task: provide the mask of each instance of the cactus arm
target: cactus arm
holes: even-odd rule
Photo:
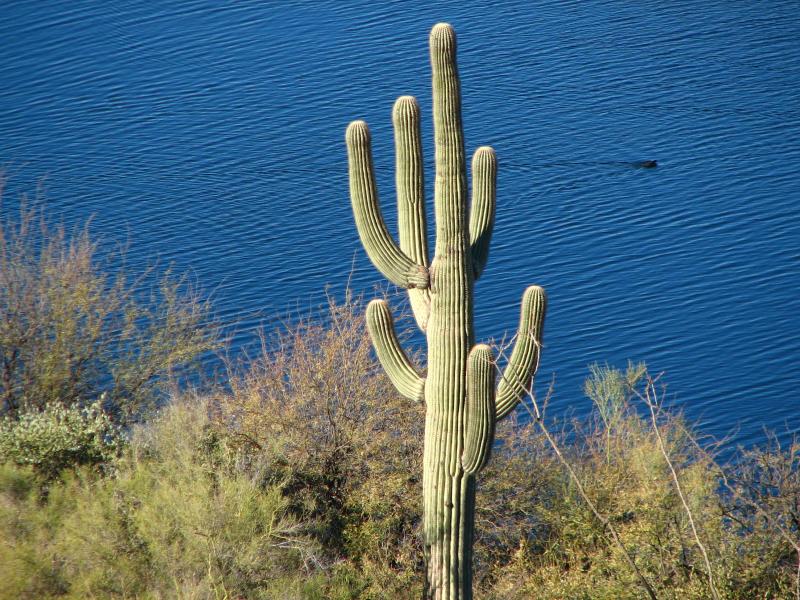
[[[413,96],[401,96],[395,103],[393,110],[393,121],[395,133],[396,159],[396,182],[400,249],[418,265],[428,267],[427,227],[424,200],[424,171],[422,155],[419,105]],[[409,299],[415,319],[421,330],[425,332],[430,312],[430,295],[428,289],[409,289]]]
[[[419,265],[405,254],[397,245],[389,233],[381,214],[375,181],[372,161],[369,129],[364,121],[354,121],[347,128],[346,137],[349,165],[351,199],[357,228],[363,245],[370,259],[382,274],[393,283],[403,288],[427,288],[429,283],[428,269],[424,266]]]
[[[474,278],[478,280],[488,260],[490,243],[495,219],[497,162],[494,150],[490,147],[485,146],[477,149],[473,157],[472,166],[472,199],[470,217],[470,241]]]
[[[376,299],[369,303],[366,311],[367,325],[378,359],[392,382],[400,394],[409,399],[417,401],[424,401],[424,378],[418,375],[400,344],[396,334],[393,321],[389,307],[385,301]]]
[[[499,385],[496,398],[496,420],[498,421],[506,416],[513,410],[530,387],[537,368],[542,339],[544,320],[547,301],[544,289],[538,286],[529,286],[523,294],[520,323],[516,343]]]
[[[461,460],[464,471],[470,474],[476,473],[485,465],[489,458],[494,438],[495,420],[495,368],[491,349],[484,343],[475,346],[468,356],[467,365],[467,388],[464,449]]]

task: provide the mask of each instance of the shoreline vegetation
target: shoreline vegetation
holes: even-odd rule
[[[0,598],[383,599],[422,596],[421,484],[424,408],[399,396],[373,358],[360,298],[331,299],[325,314],[264,335],[259,353],[227,363],[227,374],[220,383],[203,381],[199,357],[224,350],[210,322],[212,307],[186,280],[167,273],[150,294],[139,289],[153,274],[108,273],[86,228],[70,234],[49,224],[41,211],[23,207],[17,221],[3,220],[0,235]],[[503,421],[476,496],[475,597],[491,599],[800,599],[800,440],[783,446],[768,435],[762,447],[741,449],[730,463],[718,464],[715,444],[707,444],[681,415],[662,408],[665,386],[642,365],[631,364],[625,369],[591,365],[579,418],[555,421],[529,397],[514,419]]]

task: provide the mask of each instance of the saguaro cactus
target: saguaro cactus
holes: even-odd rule
[[[398,200],[399,246],[390,235],[381,215],[371,156],[369,129],[364,121],[352,121],[346,132],[352,205],[360,238],[372,262],[392,283],[408,289],[416,322],[426,334],[428,347],[427,377],[417,372],[399,343],[387,303],[374,299],[367,307],[368,326],[378,358],[400,393],[411,399],[426,402],[423,485],[426,598],[460,600],[472,598],[471,573],[476,475],[489,459],[496,422],[512,412],[530,384],[538,362],[546,303],[545,291],[539,286],[528,287],[523,296],[520,323],[515,347],[495,392],[495,362],[490,346],[474,343],[473,318],[473,287],[487,261],[495,211],[497,161],[492,147],[477,148],[472,161],[472,202],[468,217],[466,164],[461,116],[460,87],[456,64],[456,36],[450,24],[440,23],[433,27],[430,38],[433,90],[436,175],[434,196],[437,239],[432,263],[428,258],[419,108],[414,97],[401,96],[392,109],[396,143],[396,183]]]

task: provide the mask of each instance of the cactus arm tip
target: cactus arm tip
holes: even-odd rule
[[[472,349],[467,360],[467,392],[464,434],[464,449],[461,459],[463,470],[470,474],[476,473],[485,465],[489,458],[494,439],[495,419],[495,366],[491,349],[486,344],[478,344]]]
[[[430,33],[430,39],[432,44],[435,43],[441,46],[455,46],[456,36],[455,31],[451,24],[444,22],[440,22],[433,26]]]
[[[368,139],[370,134],[368,126],[366,122],[360,119],[350,122],[346,130],[346,141],[349,143],[361,136],[366,136]]]
[[[419,111],[418,101],[414,95],[402,95],[396,99],[393,109],[393,115],[397,115],[402,114],[402,111],[408,111],[415,112],[418,119]]]
[[[366,313],[367,325],[378,358],[385,371],[400,394],[409,399],[416,401],[424,401],[424,378],[417,373],[407,355],[401,346],[395,330],[394,324],[390,309],[385,301],[376,298],[368,304]]]
[[[359,236],[370,259],[382,274],[393,283],[401,287],[426,289],[429,284],[429,275],[427,267],[418,264],[401,250],[389,233],[381,213],[375,180],[371,149],[371,138],[368,126],[363,120],[352,121],[347,128],[345,137],[348,152],[350,192],[354,215]]]
[[[539,286],[529,286],[523,295],[519,328],[515,345],[498,387],[496,399],[496,417],[498,421],[508,415],[516,406],[530,388],[538,366],[547,301],[545,290]]]

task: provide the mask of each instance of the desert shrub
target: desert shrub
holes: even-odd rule
[[[580,489],[531,417],[502,421],[492,458],[479,478],[476,519],[476,596],[502,599],[645,598],[640,576],[647,580],[659,598],[712,598],[704,555],[706,551],[719,598],[783,598],[793,589],[797,557],[791,544],[775,535],[775,522],[791,529],[791,501],[797,469],[785,451],[769,459],[780,506],[772,495],[776,522],[734,506],[720,488],[722,472],[711,455],[698,445],[686,420],[656,405],[658,436],[639,396],[651,380],[643,365],[632,365],[625,371],[593,365],[586,386],[589,408],[584,418],[551,424],[553,438],[581,485]],[[241,365],[230,392],[218,399],[217,425],[229,434],[265,480],[280,485],[290,510],[325,551],[320,577],[331,587],[335,578],[349,596],[363,598],[418,598],[422,576],[420,463],[422,454],[423,407],[399,397],[372,359],[359,305],[350,299],[343,304],[332,303],[326,320],[304,322],[266,344],[257,360]],[[769,498],[755,495],[752,474],[747,492],[750,504],[764,504]],[[761,451],[741,459],[754,466],[766,458]],[[586,499],[603,515],[598,520]],[[608,528],[613,527],[622,545],[615,541]],[[697,537],[691,529],[690,513],[697,527]],[[681,487],[678,493],[670,463]]]
[[[212,328],[208,324],[210,308],[186,280],[166,273],[152,291],[142,289],[143,273],[133,280],[121,266],[120,255],[98,256],[98,243],[91,239],[87,226],[68,234],[62,226],[51,226],[40,209],[28,208],[23,201],[17,219],[4,218],[0,225],[0,413],[13,417],[57,402],[67,406],[95,400],[105,393],[109,404],[115,408],[118,421],[138,416],[153,406],[170,381],[171,376],[182,371],[200,355],[217,346]]]
[[[496,577],[512,562],[522,549],[537,551],[550,533],[547,521],[541,517],[536,507],[548,506],[563,493],[564,478],[561,467],[546,445],[546,440],[539,434],[535,421],[520,419],[520,412],[498,423],[496,434],[496,444],[490,460],[484,470],[479,474],[476,507],[475,548],[475,578],[480,598],[489,594]]]
[[[82,408],[75,405],[67,407],[57,403],[46,405],[42,410],[27,411],[17,415],[17,419],[6,417],[0,419],[0,463],[13,463],[20,466],[28,465],[46,482],[53,480],[65,469],[83,465],[93,466],[104,471],[110,468],[117,457],[123,443],[120,431],[103,410],[102,399]]]
[[[528,510],[533,536],[521,535],[516,552],[503,552],[496,560],[483,595],[488,598],[519,599],[636,599],[648,597],[638,574],[630,567],[626,553],[660,599],[714,599],[703,554],[707,553],[718,598],[732,599],[794,598],[797,581],[797,529],[791,525],[791,502],[797,498],[797,457],[788,452],[756,450],[744,453],[726,478],[711,454],[699,446],[684,418],[654,406],[661,441],[639,397],[653,381],[641,364],[625,371],[594,366],[585,388],[594,408],[588,417],[571,422],[554,436],[582,487],[585,497],[546,444],[529,444],[537,452],[527,458],[530,469],[538,469],[538,489],[527,491],[528,498],[518,499]],[[774,475],[770,492],[752,483]],[[587,497],[607,521],[600,521],[588,506]],[[680,486],[676,486],[666,456],[670,459]],[[609,527],[614,527],[624,550],[614,540]],[[721,481],[728,480],[732,491],[724,492]],[[691,527],[690,515],[697,529],[696,537]],[[791,536],[778,535],[780,526]]]
[[[210,428],[203,403],[193,406],[181,404],[166,409],[150,426],[137,428],[114,477],[99,478],[81,469],[51,490],[46,503],[38,503],[30,469],[7,465],[0,470],[0,575],[4,598],[89,597],[116,598],[146,597],[155,598],[283,598],[287,588],[304,595],[321,586],[311,571],[316,563],[313,543],[298,532],[298,524],[287,515],[286,500],[278,486],[260,486],[240,469],[237,454]]]
[[[724,566],[732,587],[742,591],[743,597],[788,598],[800,594],[800,581],[796,578],[800,570],[800,484],[800,441],[796,437],[783,446],[774,435],[770,435],[764,446],[741,450],[737,460],[721,475],[724,483],[721,505],[725,525],[738,535],[730,542],[735,546],[728,551],[733,558]]]
[[[424,407],[400,397],[373,358],[361,304],[349,296],[342,304],[332,300],[323,318],[305,320],[278,333],[270,340],[264,339],[259,357],[232,366],[231,393],[218,398],[218,422],[250,455],[266,480],[280,485],[294,515],[306,524],[307,530],[323,547],[327,564],[336,566],[329,572],[362,598],[407,597],[421,595],[422,548],[417,529],[421,520],[421,472]]]
[[[682,597],[693,597],[693,586],[705,594],[705,582],[698,573],[699,556],[693,546],[683,510],[671,482],[670,475],[653,433],[632,402],[632,387],[643,372],[639,367],[624,372],[594,367],[585,389],[595,407],[588,419],[572,422],[556,436],[587,496],[617,531],[622,542],[642,573],[658,589],[661,598],[667,589],[679,584]],[[496,590],[503,598],[642,598],[646,595],[620,548],[612,539],[607,524],[597,519],[572,479],[560,464],[550,460],[549,465],[554,472],[549,480],[552,488],[540,491],[540,501],[530,505],[539,526],[535,540],[525,540],[498,580]],[[706,476],[708,465],[692,454],[693,446],[677,423],[669,422],[661,432],[672,460],[682,466],[684,491],[698,512],[713,514],[715,503],[713,476]]]

